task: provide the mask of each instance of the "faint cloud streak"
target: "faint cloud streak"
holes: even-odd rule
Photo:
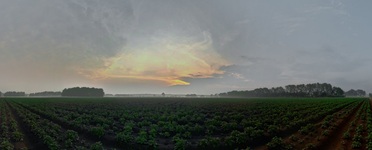
[[[104,60],[105,63],[103,68],[96,69],[92,70],[80,69],[80,73],[92,79],[101,80],[108,80],[117,78],[121,78],[141,80],[150,80],[161,81],[170,86],[179,85],[187,85],[191,84],[183,80],[185,78],[211,78],[217,74],[221,74],[225,73],[219,68],[230,65],[230,63],[215,52],[212,46],[212,41],[210,37],[207,33],[204,33],[204,41],[177,41],[181,38],[168,38],[156,43],[157,44],[136,47],[125,51],[113,57]]]

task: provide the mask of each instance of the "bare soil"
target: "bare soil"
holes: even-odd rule
[[[362,103],[360,103],[357,108],[353,110],[351,114],[344,119],[343,119],[335,130],[326,138],[321,141],[320,142],[319,149],[340,149],[338,150],[347,149],[351,149],[351,139],[347,140],[345,140],[343,139],[343,135],[349,128],[351,123],[355,118],[359,109],[361,109]],[[351,137],[353,137],[353,133],[350,132]]]
[[[288,145],[292,145],[293,149],[303,149],[310,143],[314,144],[316,147],[316,149],[321,149],[322,145],[321,143],[326,143],[328,138],[322,137],[322,132],[325,130],[321,128],[321,126],[324,120],[324,118],[314,124],[315,128],[316,129],[307,135],[303,135],[297,130],[293,132],[289,132],[286,136],[282,137],[283,141]],[[336,120],[333,128],[336,128],[333,130],[329,132],[331,133],[327,136],[333,136],[335,133],[337,137],[339,133],[336,132],[343,132],[341,131],[337,131],[340,129],[337,129],[345,126],[351,118],[355,117],[356,113],[356,111],[360,108],[362,103],[360,103],[351,113],[347,116],[343,118],[339,118]],[[265,150],[267,149],[266,145],[262,145],[253,149],[260,150]],[[299,139],[295,142],[290,139],[291,136],[295,136]],[[337,114],[342,112],[343,110],[344,109],[340,109],[340,110],[332,114]],[[330,149],[335,149],[331,147]],[[342,133],[341,136],[342,138]]]
[[[14,111],[12,107],[7,103],[6,104],[10,111],[9,112],[9,117],[13,119],[17,122],[18,126],[18,131],[22,133],[24,136],[22,141],[13,143],[14,147],[15,150],[29,149],[33,149],[36,147],[31,143],[35,143],[31,141],[29,134],[26,130],[22,125],[19,118],[15,115],[14,116]]]

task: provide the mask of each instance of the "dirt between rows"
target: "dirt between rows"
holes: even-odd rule
[[[320,145],[316,148],[323,149],[339,149],[337,150],[347,149],[351,148],[351,142],[344,142],[343,135],[349,128],[352,121],[353,120],[355,119],[358,110],[361,109],[363,102],[361,102],[356,109],[354,109],[350,115],[342,120],[343,121],[338,120],[340,121],[340,124],[338,124],[337,128],[333,130],[333,133],[332,133],[326,138],[321,141],[320,140]],[[352,133],[351,136],[353,135]]]
[[[286,136],[282,137],[283,141],[287,144],[292,144],[294,150],[295,149],[302,149],[309,143],[311,143],[319,145],[319,143],[323,143],[324,140],[327,140],[325,139],[319,139],[317,138],[318,134],[320,136],[323,131],[323,130],[321,127],[322,121],[323,123],[325,116],[324,118],[318,121],[314,124],[315,128],[315,129],[312,134],[313,135],[301,135],[297,129],[295,132],[290,132],[293,134],[287,134]],[[347,124],[347,120],[352,117],[352,114],[355,114],[356,110],[360,108],[361,104],[362,103],[358,104],[358,107],[354,108],[354,110],[350,113],[346,119],[339,119],[335,122],[338,122],[336,123],[338,127],[342,125],[342,123],[346,122]],[[293,146],[293,141],[289,140],[292,135],[296,136],[300,140],[302,140],[303,141],[298,144],[294,144]],[[262,145],[258,147],[253,148],[256,150],[265,150],[267,149],[266,145]],[[341,109],[333,113],[334,114],[336,114],[342,112],[345,107],[348,107],[346,106]],[[334,134],[333,132],[329,134]]]
[[[36,139],[34,138],[29,138],[34,136],[30,135],[32,133],[27,132],[25,126],[23,126],[18,116],[16,116],[14,111],[15,111],[9,104],[7,101],[6,104],[9,109],[9,116],[7,117],[10,117],[16,121],[18,125],[18,131],[22,133],[24,136],[23,135],[23,140],[21,142],[17,142],[13,143],[14,147],[15,150],[29,149],[30,150],[34,149],[38,149],[42,147],[38,147],[31,143],[35,143],[37,142],[30,139]],[[8,120],[9,122],[9,119]]]
[[[113,137],[109,137],[105,136],[100,139],[96,138],[89,133],[88,132],[88,131],[76,129],[75,128],[60,120],[54,119],[44,114],[40,113],[22,105],[15,103],[15,105],[18,105],[24,109],[28,110],[33,113],[38,115],[42,118],[50,121],[61,126],[63,131],[69,130],[73,130],[77,132],[79,136],[80,139],[90,145],[95,143],[96,142],[100,142],[102,143],[104,148],[107,149],[119,149],[114,142],[114,141]]]

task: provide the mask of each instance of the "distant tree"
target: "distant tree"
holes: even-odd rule
[[[0,97],[2,97],[2,92],[0,90]]]
[[[372,98],[372,93],[369,93],[369,97]]]
[[[4,94],[5,97],[8,97],[11,96],[9,97],[14,96],[26,96],[25,92],[17,92],[13,91],[9,91],[5,93]]]
[[[80,87],[73,87],[75,88],[64,89],[61,94],[62,96],[79,97],[103,97],[105,93],[104,93],[103,89],[97,88]]]
[[[105,94],[105,97],[113,97],[115,95],[111,94]]]
[[[344,92],[341,88],[337,87],[333,87],[331,84],[325,83],[319,84],[321,83],[311,83],[313,84],[288,85],[284,87],[286,88],[280,87],[272,87],[271,89],[265,88],[259,88],[249,91],[232,91],[225,93],[220,93],[219,96],[245,97],[340,97],[344,96]]]
[[[357,90],[356,91],[358,96],[362,97],[366,96],[366,92],[363,90],[359,89]]]
[[[360,89],[356,90],[352,89],[350,90],[346,92],[345,91],[345,96],[352,97],[362,97],[366,96],[366,92],[363,90]]]
[[[58,92],[48,91],[44,91],[44,92],[30,93],[29,96],[61,96],[62,92]]]
[[[195,94],[187,94],[186,97],[197,97],[197,95]]]
[[[341,88],[337,87],[333,87],[332,91],[332,95],[336,95],[340,96],[344,95],[344,92]]]
[[[350,91],[345,92],[345,96],[356,96],[357,95],[356,90],[352,89],[348,90]]]
[[[164,97],[165,95],[164,91],[161,95]]]

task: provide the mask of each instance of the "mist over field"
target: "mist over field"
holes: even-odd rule
[[[371,53],[372,23],[369,18],[371,2],[367,1],[324,0],[304,1],[293,0],[275,1],[246,0],[228,1],[219,0],[215,1],[127,0],[112,0],[108,1],[94,0],[34,0],[30,1],[18,0],[1,0],[0,11],[0,91],[18,91],[35,92],[48,90],[59,91],[66,87],[83,86],[104,88],[106,93],[184,93],[211,94],[235,90],[250,90],[261,87],[272,87],[304,83],[327,82],[344,89],[359,88],[371,92],[370,86],[372,82]]]
[[[0,150],[57,150],[61,149],[98,150],[157,149],[161,150],[240,149],[253,150],[340,149],[372,149],[372,144],[372,59],[372,27],[371,12],[372,1],[364,0],[355,1],[337,0],[164,0],[0,0]]]

